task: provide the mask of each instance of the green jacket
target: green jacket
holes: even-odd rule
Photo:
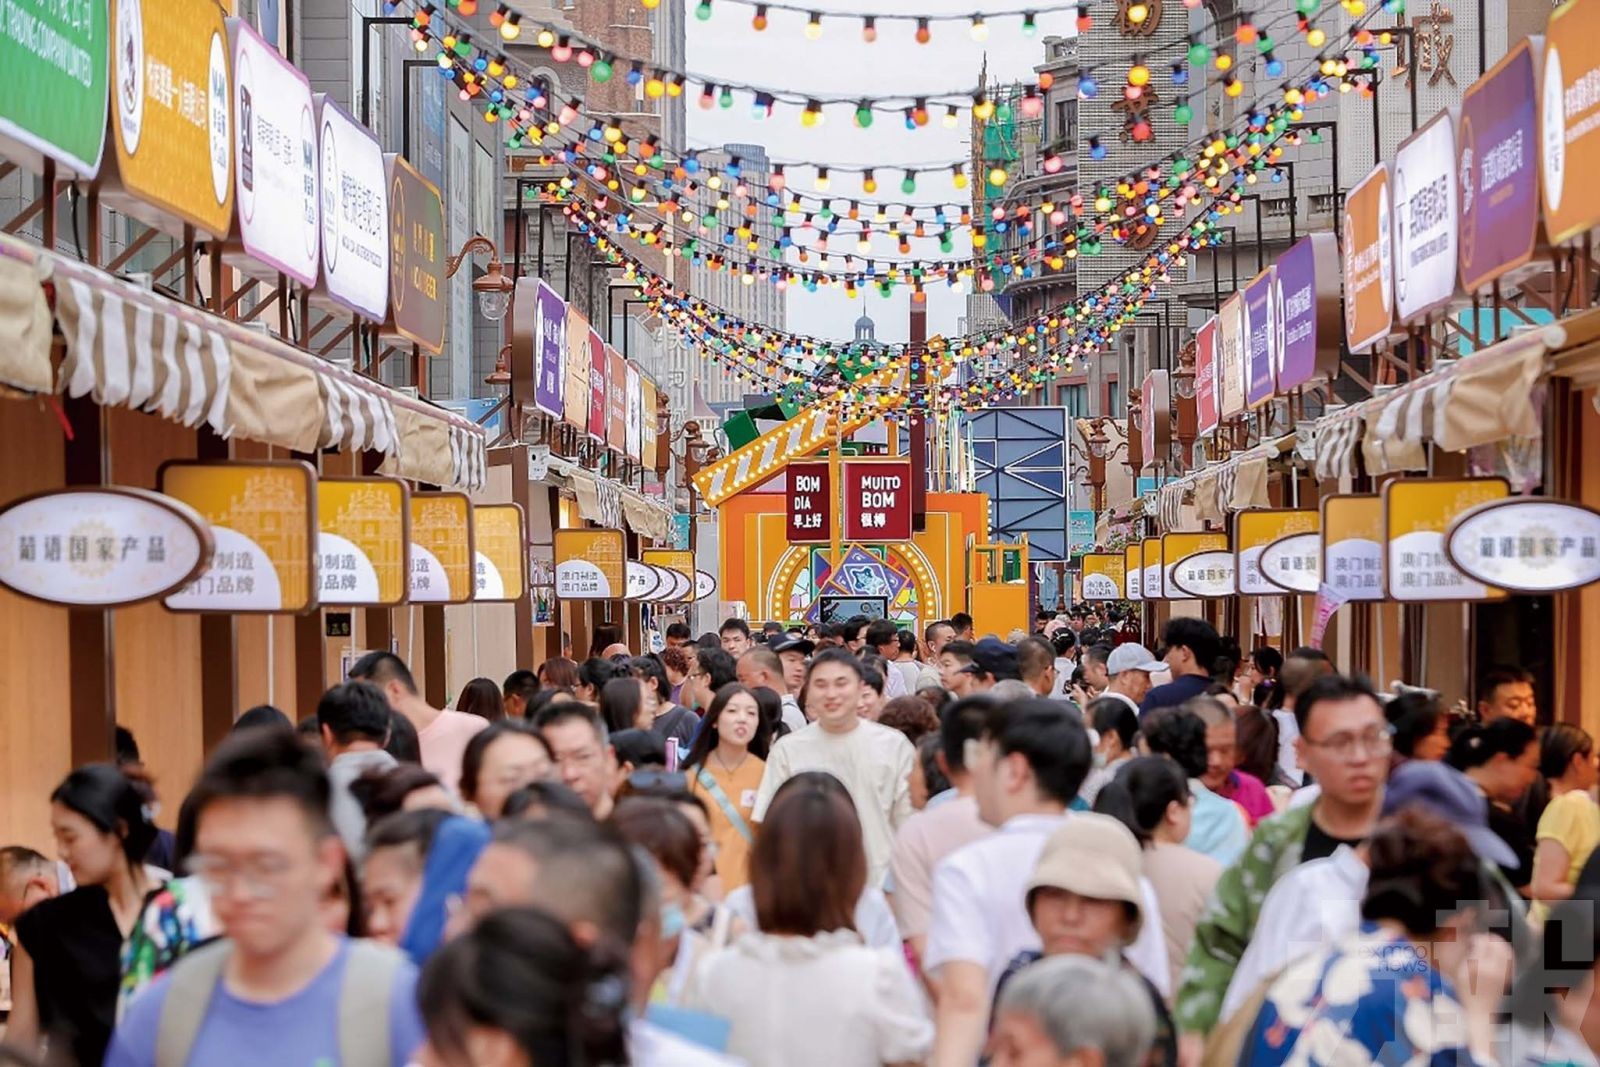
[[[1267,893],[1282,876],[1300,863],[1315,804],[1307,804],[1262,821],[1243,854],[1221,876],[1196,927],[1191,949],[1181,974],[1175,1002],[1174,1019],[1181,1032],[1208,1033],[1216,1026],[1228,984],[1250,939]]]

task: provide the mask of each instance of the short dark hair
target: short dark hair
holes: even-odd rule
[[[1032,770],[1041,792],[1063,804],[1068,804],[1075,798],[1090,768],[1092,753],[1087,732],[1081,721],[1072,715],[1064,703],[1046,698],[1033,698],[989,705],[982,735],[996,744],[1002,755],[1022,754]]]
[[[1041,637],[1029,636],[1017,644],[1018,672],[1022,680],[1029,681],[1038,677],[1055,665],[1055,649]]]
[[[887,619],[877,619],[868,624],[866,632],[866,643],[874,648],[878,648],[891,643],[898,645],[898,631],[895,623]]]
[[[496,825],[493,842],[519,850],[534,859],[539,897],[550,911],[569,923],[580,918],[592,921],[619,946],[631,945],[638,931],[644,894],[640,871],[627,844],[614,829],[598,823],[572,818],[560,818],[535,821],[502,821]]]
[[[974,625],[974,619],[969,613],[963,612],[955,613],[951,618],[950,623],[953,629],[958,633],[971,629]]]
[[[650,796],[628,796],[618,802],[609,820],[624,840],[649,852],[662,867],[686,887],[694,885],[703,847],[698,832],[688,817],[672,801]]]
[[[554,657],[544,661],[538,669],[537,675],[542,684],[552,688],[575,687],[580,681],[578,664],[568,657]]]
[[[1417,743],[1434,733],[1440,720],[1446,713],[1438,694],[1425,690],[1412,690],[1395,697],[1384,706],[1385,717],[1393,728],[1393,748],[1401,757],[1413,758]]]
[[[911,631],[904,629],[897,630],[898,645],[900,653],[915,654],[917,650],[917,641],[915,636]]]
[[[619,764],[628,763],[636,769],[648,766],[666,766],[666,740],[648,730],[630,727],[611,733],[611,744]]]
[[[1486,898],[1480,861],[1460,831],[1439,816],[1411,806],[1380,823],[1367,843],[1370,873],[1361,912],[1364,919],[1375,922],[1387,919],[1396,921],[1409,933],[1422,936],[1440,928],[1442,919]]]
[[[417,790],[443,786],[438,778],[416,763],[403,763],[384,770],[370,769],[349,785],[349,790],[360,805],[369,824],[402,810],[406,797]]]
[[[294,724],[284,712],[271,705],[264,704],[254,706],[243,713],[233,723],[231,730],[241,730],[262,727],[293,728]]]
[[[394,680],[413,695],[418,692],[414,678],[404,661],[392,652],[384,651],[376,651],[368,653],[357,660],[348,673],[348,679],[369,681],[381,688]]]
[[[1527,670],[1517,665],[1497,665],[1490,668],[1482,675],[1478,690],[1478,696],[1481,701],[1490,699],[1495,690],[1501,686],[1511,684],[1534,684],[1534,676]]]
[[[475,800],[483,761],[489,748],[497,741],[509,735],[516,735],[531,738],[553,759],[549,745],[536,726],[523,719],[502,718],[476,733],[468,742],[463,752],[459,789],[462,799],[470,803]]]
[[[531,810],[538,809],[539,818],[553,813],[593,821],[593,814],[587,803],[572,789],[560,782],[545,780],[536,780],[512,792],[507,798],[502,810],[502,819],[512,819],[521,817]]]
[[[381,848],[409,847],[414,850],[419,866],[425,860],[439,826],[451,816],[450,812],[439,809],[420,809],[411,811],[396,811],[371,824],[364,841],[368,853]]]
[[[737,680],[736,662],[731,655],[719,647],[701,648],[696,653],[697,661],[700,668],[708,677],[708,683],[713,692],[719,690],[724,686]]]
[[[842,635],[846,641],[859,640],[863,637],[862,631],[872,622],[865,615],[857,614],[847,619],[842,625]]]
[[[1365,697],[1378,704],[1377,696],[1364,678],[1330,673],[1316,679],[1296,695],[1294,712],[1298,729],[1302,735],[1306,735],[1312,711],[1320,702],[1342,702]]]
[[[633,677],[641,679],[654,686],[660,699],[664,704],[671,701],[671,685],[668,679],[663,665],[660,660],[653,656],[634,656],[629,662],[629,670]]]
[[[965,770],[965,743],[970,740],[978,740],[983,736],[989,713],[995,703],[992,697],[980,694],[959,699],[944,706],[939,712],[941,745],[947,765],[953,773]]]
[[[853,672],[858,680],[865,680],[863,666],[860,660],[846,649],[835,647],[829,647],[818,652],[812,659],[808,667],[806,679],[808,684],[811,676],[819,666],[826,664],[836,664],[845,666]]]
[[[593,706],[579,701],[562,701],[548,704],[540,710],[534,721],[536,726],[541,732],[552,726],[571,721],[581,721],[590,726],[602,746],[609,744],[609,729]]]
[[[502,697],[507,698],[514,696],[520,696],[525,701],[529,700],[538,692],[540,685],[538,677],[532,670],[520,669],[510,673],[505,679],[502,685]]]
[[[414,724],[402,713],[390,710],[388,738],[383,747],[396,761],[406,764],[421,764],[420,738]]]
[[[926,625],[923,632],[924,640],[931,644],[935,631],[942,626],[954,630],[954,628],[948,620],[936,620]]]
[[[320,752],[292,731],[271,728],[234,732],[220,744],[204,767],[190,797],[198,827],[207,807],[219,801],[234,799],[287,799],[300,809],[316,837],[334,833],[329,817],[330,785]]]
[[[598,694],[608,682],[627,672],[611,661],[597,657],[590,657],[578,665],[578,684],[590,685]]]
[[[1519,758],[1537,739],[1535,728],[1517,719],[1502,718],[1486,724],[1472,723],[1455,733],[1444,761],[1458,770],[1465,771],[1482,766],[1496,755],[1503,755],[1512,760]]]
[[[1105,643],[1092,643],[1085,646],[1083,653],[1084,659],[1102,666],[1108,665],[1109,656],[1113,650],[1113,646]]]
[[[1272,711],[1281,708],[1287,699],[1297,698],[1311,683],[1324,676],[1335,673],[1334,665],[1321,650],[1308,647],[1299,647],[1288,654],[1279,673],[1279,683],[1267,696],[1267,704]]]
[[[916,696],[900,696],[887,701],[880,712],[878,720],[879,724],[899,731],[904,734],[915,747],[924,736],[935,733],[939,726],[937,717],[927,702]]]
[[[975,643],[959,639],[953,639],[944,645],[941,651],[941,655],[947,654],[967,663],[973,662],[975,653]]]
[[[1161,824],[1170,805],[1175,802],[1187,804],[1190,796],[1188,776],[1174,760],[1160,756],[1142,756],[1123,763],[1112,778],[1102,786],[1095,798],[1094,811],[1117,818],[1125,824],[1143,846],[1152,844],[1155,829]]]
[[[337,743],[344,744],[360,741],[368,741],[382,745],[389,734],[391,711],[386,698],[376,686],[364,681],[349,681],[330,687],[319,700],[316,713],[319,726],[328,729]]]
[[[1175,707],[1167,707],[1150,711],[1141,718],[1140,728],[1150,752],[1170,757],[1181,767],[1188,778],[1200,778],[1206,773],[1207,764],[1206,724],[1191,711]]]
[[[718,631],[719,635],[731,632],[738,632],[748,639],[751,635],[751,629],[745,620],[735,617],[730,617],[721,624]]]
[[[1089,722],[1093,729],[1103,736],[1115,733],[1124,749],[1131,749],[1140,726],[1139,719],[1133,708],[1125,701],[1115,697],[1101,697],[1090,702],[1087,711]]]
[[[1065,656],[1077,646],[1077,635],[1069,628],[1063,627],[1056,632],[1052,639],[1052,645],[1057,656]]]
[[[665,632],[665,637],[672,639],[678,639],[686,641],[692,639],[692,630],[686,623],[680,622],[669,624]]]
[[[455,708],[459,712],[476,715],[491,723],[504,718],[504,699],[501,687],[496,685],[491,679],[484,677],[477,677],[466,683],[458,696]]]
[[[867,870],[861,824],[848,790],[834,776],[817,770],[794,774],[778,788],[758,830],[750,859],[749,872],[759,929],[765,933],[808,937],[831,930],[853,930],[855,904],[866,886]]]
[[[886,679],[882,669],[879,665],[883,663],[880,657],[873,656],[870,661],[864,660],[860,666],[860,676],[863,683],[877,693],[880,697],[884,695],[886,687]]]
[[[1163,631],[1162,642],[1166,648],[1183,647],[1189,650],[1198,664],[1209,672],[1220,652],[1221,641],[1216,629],[1203,619],[1191,617],[1177,617],[1169,620]]]

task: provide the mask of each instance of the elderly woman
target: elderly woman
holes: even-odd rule
[[[1007,986],[998,1004],[989,1050],[991,1067],[1136,1067],[1145,1062],[1152,1043],[1156,1022],[1141,982],[1123,968],[1085,956],[1058,956],[1034,963]]]

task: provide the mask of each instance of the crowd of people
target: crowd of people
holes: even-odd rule
[[[50,796],[56,859],[21,845],[0,849],[0,920],[10,985],[0,1063],[125,1067],[400,1067],[691,1067],[732,1063],[761,1067],[1157,1067],[1161,1065],[1596,1064],[1600,812],[1593,738],[1574,725],[1544,725],[1527,673],[1500,669],[1483,678],[1475,711],[1446,707],[1437,692],[1401,686],[1381,695],[1313,649],[1241,648],[1195,617],[1168,621],[1153,654],[1130,623],[1085,612],[1041,620],[1037,632],[979,636],[965,614],[911,632],[884,620],[754,631],[738,618],[699,638],[675,624],[659,654],[637,655],[608,630],[583,662],[562,658],[464,687],[454,709],[432,708],[397,655],[370,653],[298,725],[273,707],[251,708],[210,756],[167,831],[132,737],[119,730],[119,761],[75,769]]]

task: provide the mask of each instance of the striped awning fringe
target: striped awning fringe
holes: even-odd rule
[[[1319,479],[1335,480],[1347,475],[1353,476],[1356,472],[1357,447],[1361,440],[1363,421],[1360,412],[1354,409],[1347,409],[1319,423],[1316,436],[1316,454],[1314,470]]]
[[[392,404],[388,397],[376,391],[345,380],[340,374],[331,370],[317,376],[323,402],[324,416],[318,447],[355,451],[376,451],[393,454],[402,445]]]
[[[487,481],[487,437],[483,431],[452,423],[448,426],[453,467],[456,475],[456,485],[475,490],[483,488]]]

